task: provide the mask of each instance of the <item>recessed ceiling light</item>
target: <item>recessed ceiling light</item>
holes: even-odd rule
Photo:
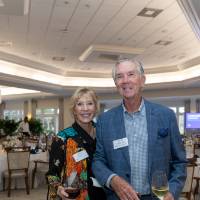
[[[177,57],[178,56],[174,55],[170,57],[173,59]]]
[[[160,32],[165,33],[168,31],[165,29],[164,29]]]
[[[52,57],[52,60],[55,61],[64,61],[65,59],[65,57],[61,56],[56,56]]]
[[[179,60],[185,58],[187,56],[185,55],[180,55],[178,58]]]
[[[4,7],[4,4],[3,0],[0,0],[0,7]]]
[[[166,46],[172,43],[172,41],[168,41],[160,40],[155,43],[153,44],[157,45],[161,45]]]
[[[11,47],[12,46],[12,42],[8,41],[0,41],[0,47]]]
[[[68,32],[68,28],[66,27],[62,29],[59,30],[63,33],[67,33]]]
[[[139,12],[137,16],[148,17],[153,17],[153,18],[160,14],[163,10],[161,9],[149,8],[145,8],[143,9]]]
[[[85,4],[86,9],[87,8],[90,8],[90,4]]]

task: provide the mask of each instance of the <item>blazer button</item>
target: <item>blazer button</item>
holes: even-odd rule
[[[128,174],[126,174],[126,177],[129,178],[131,176]]]

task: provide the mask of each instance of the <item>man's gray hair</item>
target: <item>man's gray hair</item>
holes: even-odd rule
[[[136,68],[141,75],[145,74],[144,73],[144,71],[143,64],[139,61],[135,59],[124,58],[119,60],[118,60],[114,66],[113,65],[112,72],[112,77],[115,82],[116,76],[116,67],[121,63],[128,61],[132,63],[136,66]]]

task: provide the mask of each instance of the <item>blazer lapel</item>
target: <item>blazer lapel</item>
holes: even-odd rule
[[[150,172],[151,172],[152,161],[153,155],[154,157],[153,152],[154,146],[156,142],[157,136],[157,118],[155,112],[153,108],[149,102],[145,100],[144,102],[145,104],[146,114],[147,124],[148,140],[148,150],[149,148],[148,155],[148,159],[149,173],[149,177],[151,176]]]
[[[119,139],[126,138],[125,124],[124,121],[123,110],[122,105],[118,107],[116,114],[116,116],[118,116],[120,117],[116,117],[116,122],[115,122],[117,133],[117,138]],[[130,168],[130,160],[128,146],[125,147],[124,146],[122,151],[121,151],[123,155],[123,156],[127,162]]]

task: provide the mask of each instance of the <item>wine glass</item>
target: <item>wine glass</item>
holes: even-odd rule
[[[166,195],[169,190],[168,181],[167,176],[165,172],[161,170],[158,170],[154,172],[152,176],[152,192],[161,200],[163,200],[165,195]]]
[[[67,197],[70,199],[76,199],[80,194],[80,183],[79,179],[77,175],[77,172],[73,171],[70,175],[71,176],[67,177],[64,183],[65,192],[68,193],[69,196]]]

